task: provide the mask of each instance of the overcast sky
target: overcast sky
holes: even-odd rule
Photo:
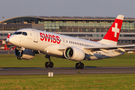
[[[130,17],[135,18],[135,0],[0,0],[0,21],[3,20],[2,16],[6,17],[3,19],[6,19],[18,16],[30,16],[28,15],[35,16],[80,16],[85,17],[83,16],[96,17],[115,17],[119,14],[122,14],[126,16],[124,17]]]

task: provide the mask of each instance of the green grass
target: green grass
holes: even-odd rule
[[[0,90],[134,90],[135,88],[135,74],[86,74],[88,75],[83,74],[79,74],[77,75],[54,75],[54,77],[49,77],[46,75],[30,75],[10,76],[0,76]]]
[[[44,67],[44,63],[48,61],[48,59],[44,58],[44,55],[42,54],[37,55],[31,60],[17,60],[14,54],[0,54],[0,68],[4,68],[5,66],[5,68],[12,67],[27,67],[25,68],[30,67],[40,67],[40,68]],[[85,67],[135,67],[135,54],[126,54],[128,53],[125,54],[117,57],[105,59],[100,60],[88,61],[81,61],[84,63]],[[58,58],[52,57],[51,58],[54,63],[54,67],[75,67],[75,63],[77,62],[70,60]]]
[[[49,77],[46,75],[31,75],[7,76],[0,76],[0,90],[134,90],[135,88],[135,74],[86,74],[80,74],[78,71],[78,75],[54,75],[54,77]],[[30,60],[17,60],[14,54],[4,54],[4,55],[0,55],[0,67],[2,68],[15,67],[20,68],[34,67],[44,67],[44,63],[47,61],[49,60],[45,59],[43,54],[36,55],[34,59]],[[84,65],[90,67],[90,66],[97,67],[135,67],[135,54],[129,54],[125,53],[127,54],[113,58],[99,60],[91,61],[83,61]],[[56,67],[74,67],[76,62],[69,60],[59,58],[51,57],[51,58],[55,65],[53,66]]]

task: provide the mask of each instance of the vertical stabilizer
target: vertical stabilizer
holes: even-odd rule
[[[119,36],[121,30],[122,24],[124,17],[123,15],[118,15],[117,17],[110,28],[109,29],[108,31],[102,40],[98,42],[105,44],[110,45],[117,45],[118,40]]]

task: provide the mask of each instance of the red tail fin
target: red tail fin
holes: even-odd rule
[[[122,24],[124,17],[123,15],[118,15],[114,22],[104,37],[101,41],[98,41],[101,43],[111,45],[117,45],[118,40],[119,36],[121,30]]]

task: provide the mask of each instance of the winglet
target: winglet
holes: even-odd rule
[[[117,45],[118,40],[120,33],[122,25],[123,19],[124,19],[124,15],[118,15],[112,25],[109,29],[108,31],[102,40],[100,41],[99,42],[103,44],[112,45]]]

